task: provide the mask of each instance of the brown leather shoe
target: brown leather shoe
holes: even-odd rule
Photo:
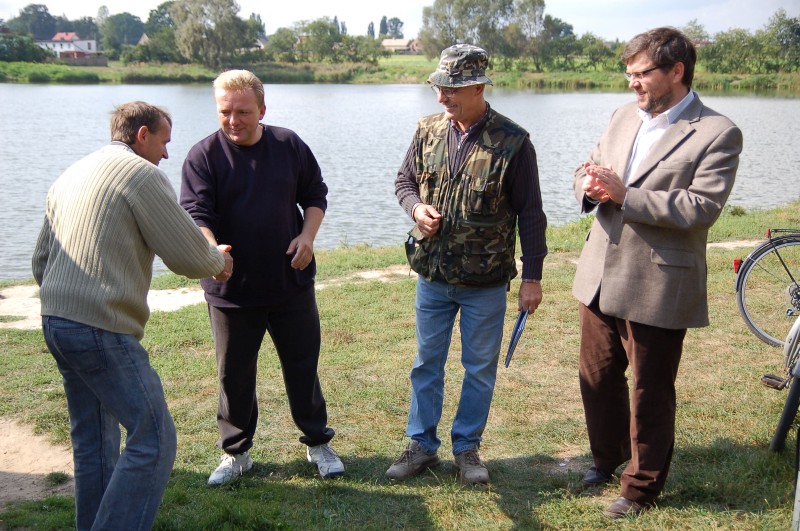
[[[394,462],[386,472],[386,477],[395,480],[406,480],[419,474],[428,468],[436,465],[440,462],[436,453],[430,454],[426,453],[416,440],[412,440],[406,448]]]
[[[489,473],[487,468],[480,458],[477,449],[474,448],[462,453],[454,456],[454,462],[459,471],[459,477],[463,482],[471,484],[486,484],[490,482]]]
[[[630,500],[624,497],[620,496],[604,510],[603,514],[608,517],[615,518],[619,518],[631,516],[637,516],[647,509],[648,507]]]

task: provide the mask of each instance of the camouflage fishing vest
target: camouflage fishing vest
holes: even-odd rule
[[[451,284],[488,286],[506,283],[517,275],[515,259],[516,227],[516,215],[511,206],[505,182],[506,172],[511,159],[519,150],[528,135],[526,131],[510,120],[490,109],[487,120],[479,137],[462,165],[454,175],[450,175],[447,139],[450,122],[440,114],[420,119],[416,134],[416,177],[422,202],[434,206],[442,216],[439,231],[431,238],[423,238],[416,225],[411,231],[407,251],[409,262],[413,270],[428,280],[439,278]]]

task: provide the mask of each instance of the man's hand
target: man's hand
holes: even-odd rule
[[[313,239],[301,233],[301,234],[291,241],[286,253],[289,257],[293,255],[291,262],[291,267],[295,269],[303,270],[309,265],[313,257]]]
[[[217,245],[217,249],[222,253],[225,263],[223,271],[216,275],[212,277],[213,279],[221,282],[225,282],[231,278],[233,270],[233,259],[230,254],[231,246],[229,245],[221,244]]]
[[[434,235],[438,232],[442,216],[433,206],[424,204],[419,204],[412,213],[413,218],[423,236],[427,238]]]
[[[583,191],[588,198],[599,203],[604,203],[608,201],[609,197],[606,191],[603,187],[598,179],[589,174],[589,168],[592,164],[586,161],[584,164],[584,168],[587,173],[584,179],[583,186]]]
[[[533,314],[541,303],[543,296],[541,283],[526,282],[522,282],[520,286],[518,301],[518,311],[526,310],[531,314]]]
[[[618,204],[623,204],[627,193],[627,188],[623,182],[622,178],[616,173],[612,167],[598,166],[585,161],[584,166],[587,176],[584,182],[584,190],[587,196],[601,203],[610,200]]]

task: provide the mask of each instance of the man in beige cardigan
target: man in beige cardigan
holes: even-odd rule
[[[176,452],[176,432],[158,375],[149,363],[149,355],[140,343],[149,314],[146,300],[156,253],[172,271],[193,278],[212,276],[227,281],[233,270],[228,246],[212,247],[177,202],[175,193],[157,164],[168,157],[167,146],[171,136],[171,119],[165,111],[143,102],[131,102],[118,107],[111,116],[112,143],[74,163],[53,184],[47,196],[46,215],[32,259],[33,276],[40,286],[44,339],[62,375],[69,413],[74,458],[76,529],[151,529],[170,475]],[[120,454],[120,423],[127,429],[125,451]]]
[[[693,44],[676,29],[660,28],[635,36],[625,47],[626,76],[637,101],[617,109],[590,158],[575,173],[574,190],[584,212],[596,211],[596,216],[580,258],[572,291],[580,303],[581,340],[580,353],[580,385],[594,465],[585,475],[584,484],[591,486],[607,483],[620,465],[630,461],[620,476],[621,494],[604,512],[612,518],[638,513],[653,505],[664,486],[673,452],[676,401],[675,384],[686,328],[708,325],[705,252],[708,230],[720,214],[733,186],[742,145],[742,132],[728,119],[705,106],[691,89],[696,54]],[[634,392],[629,395],[625,371],[630,365]]]

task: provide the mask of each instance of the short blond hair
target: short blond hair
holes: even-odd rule
[[[257,102],[260,106],[265,106],[264,89],[263,84],[260,79],[251,72],[247,70],[229,70],[222,73],[214,80],[213,85],[215,89],[234,91],[244,91],[251,89],[255,94]]]

